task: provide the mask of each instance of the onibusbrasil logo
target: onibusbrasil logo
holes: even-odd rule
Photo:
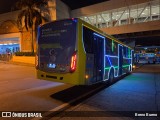
[[[38,112],[2,112],[2,117],[42,117],[42,113]]]

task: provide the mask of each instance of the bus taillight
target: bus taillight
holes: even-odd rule
[[[77,57],[76,53],[74,53],[71,58],[71,61],[70,72],[74,72],[76,69],[76,63]]]

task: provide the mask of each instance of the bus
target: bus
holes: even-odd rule
[[[78,18],[73,18],[69,19],[59,20],[47,23],[43,25],[39,26],[38,30],[37,43],[36,66],[36,70],[37,78],[39,79],[52,81],[72,84],[75,85],[91,85],[96,83],[109,81],[111,83],[116,78],[128,73],[132,71],[133,57],[133,49],[111,36],[106,34],[97,28],[82,20]]]
[[[156,56],[155,53],[137,53],[136,52],[135,57],[138,63],[143,63],[144,64],[148,63],[151,64],[149,63],[155,64],[156,60]]]

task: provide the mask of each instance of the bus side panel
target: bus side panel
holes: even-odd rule
[[[103,80],[104,68],[104,37],[96,31],[94,30],[92,26],[90,26],[85,23],[83,23],[81,28],[83,33],[82,32],[82,37],[83,49],[85,54],[85,67],[84,65],[85,70],[84,74],[86,83],[88,85],[94,84]],[[88,47],[89,49],[87,52],[89,53],[85,53],[86,52],[84,46],[84,44],[87,40],[89,45],[85,44],[86,48]]]
[[[87,84],[90,85],[96,82],[96,79],[94,79],[94,70],[93,72],[94,68],[94,55],[92,54],[88,54],[87,52],[86,56],[87,56],[86,64],[86,68],[85,73],[88,77],[86,80]]]
[[[76,36],[78,36],[77,39],[78,45],[77,43],[78,47],[77,45],[78,51],[78,60],[77,69],[79,74],[78,75],[78,79],[77,80],[79,81],[79,85],[86,85],[87,84],[85,80],[85,74],[86,60],[86,55],[83,42],[83,33],[82,26],[83,24],[81,20],[78,20],[78,26],[77,30],[78,28],[78,33],[80,33]]]

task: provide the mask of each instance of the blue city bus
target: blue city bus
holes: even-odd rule
[[[101,82],[107,81],[112,82],[116,78],[128,73],[132,71],[133,57],[133,49],[111,36],[106,34],[97,28],[93,26],[78,18],[59,20],[47,23],[43,25],[39,26],[38,30],[37,45],[36,64],[37,78],[39,79],[67,83],[75,85],[90,85]]]

